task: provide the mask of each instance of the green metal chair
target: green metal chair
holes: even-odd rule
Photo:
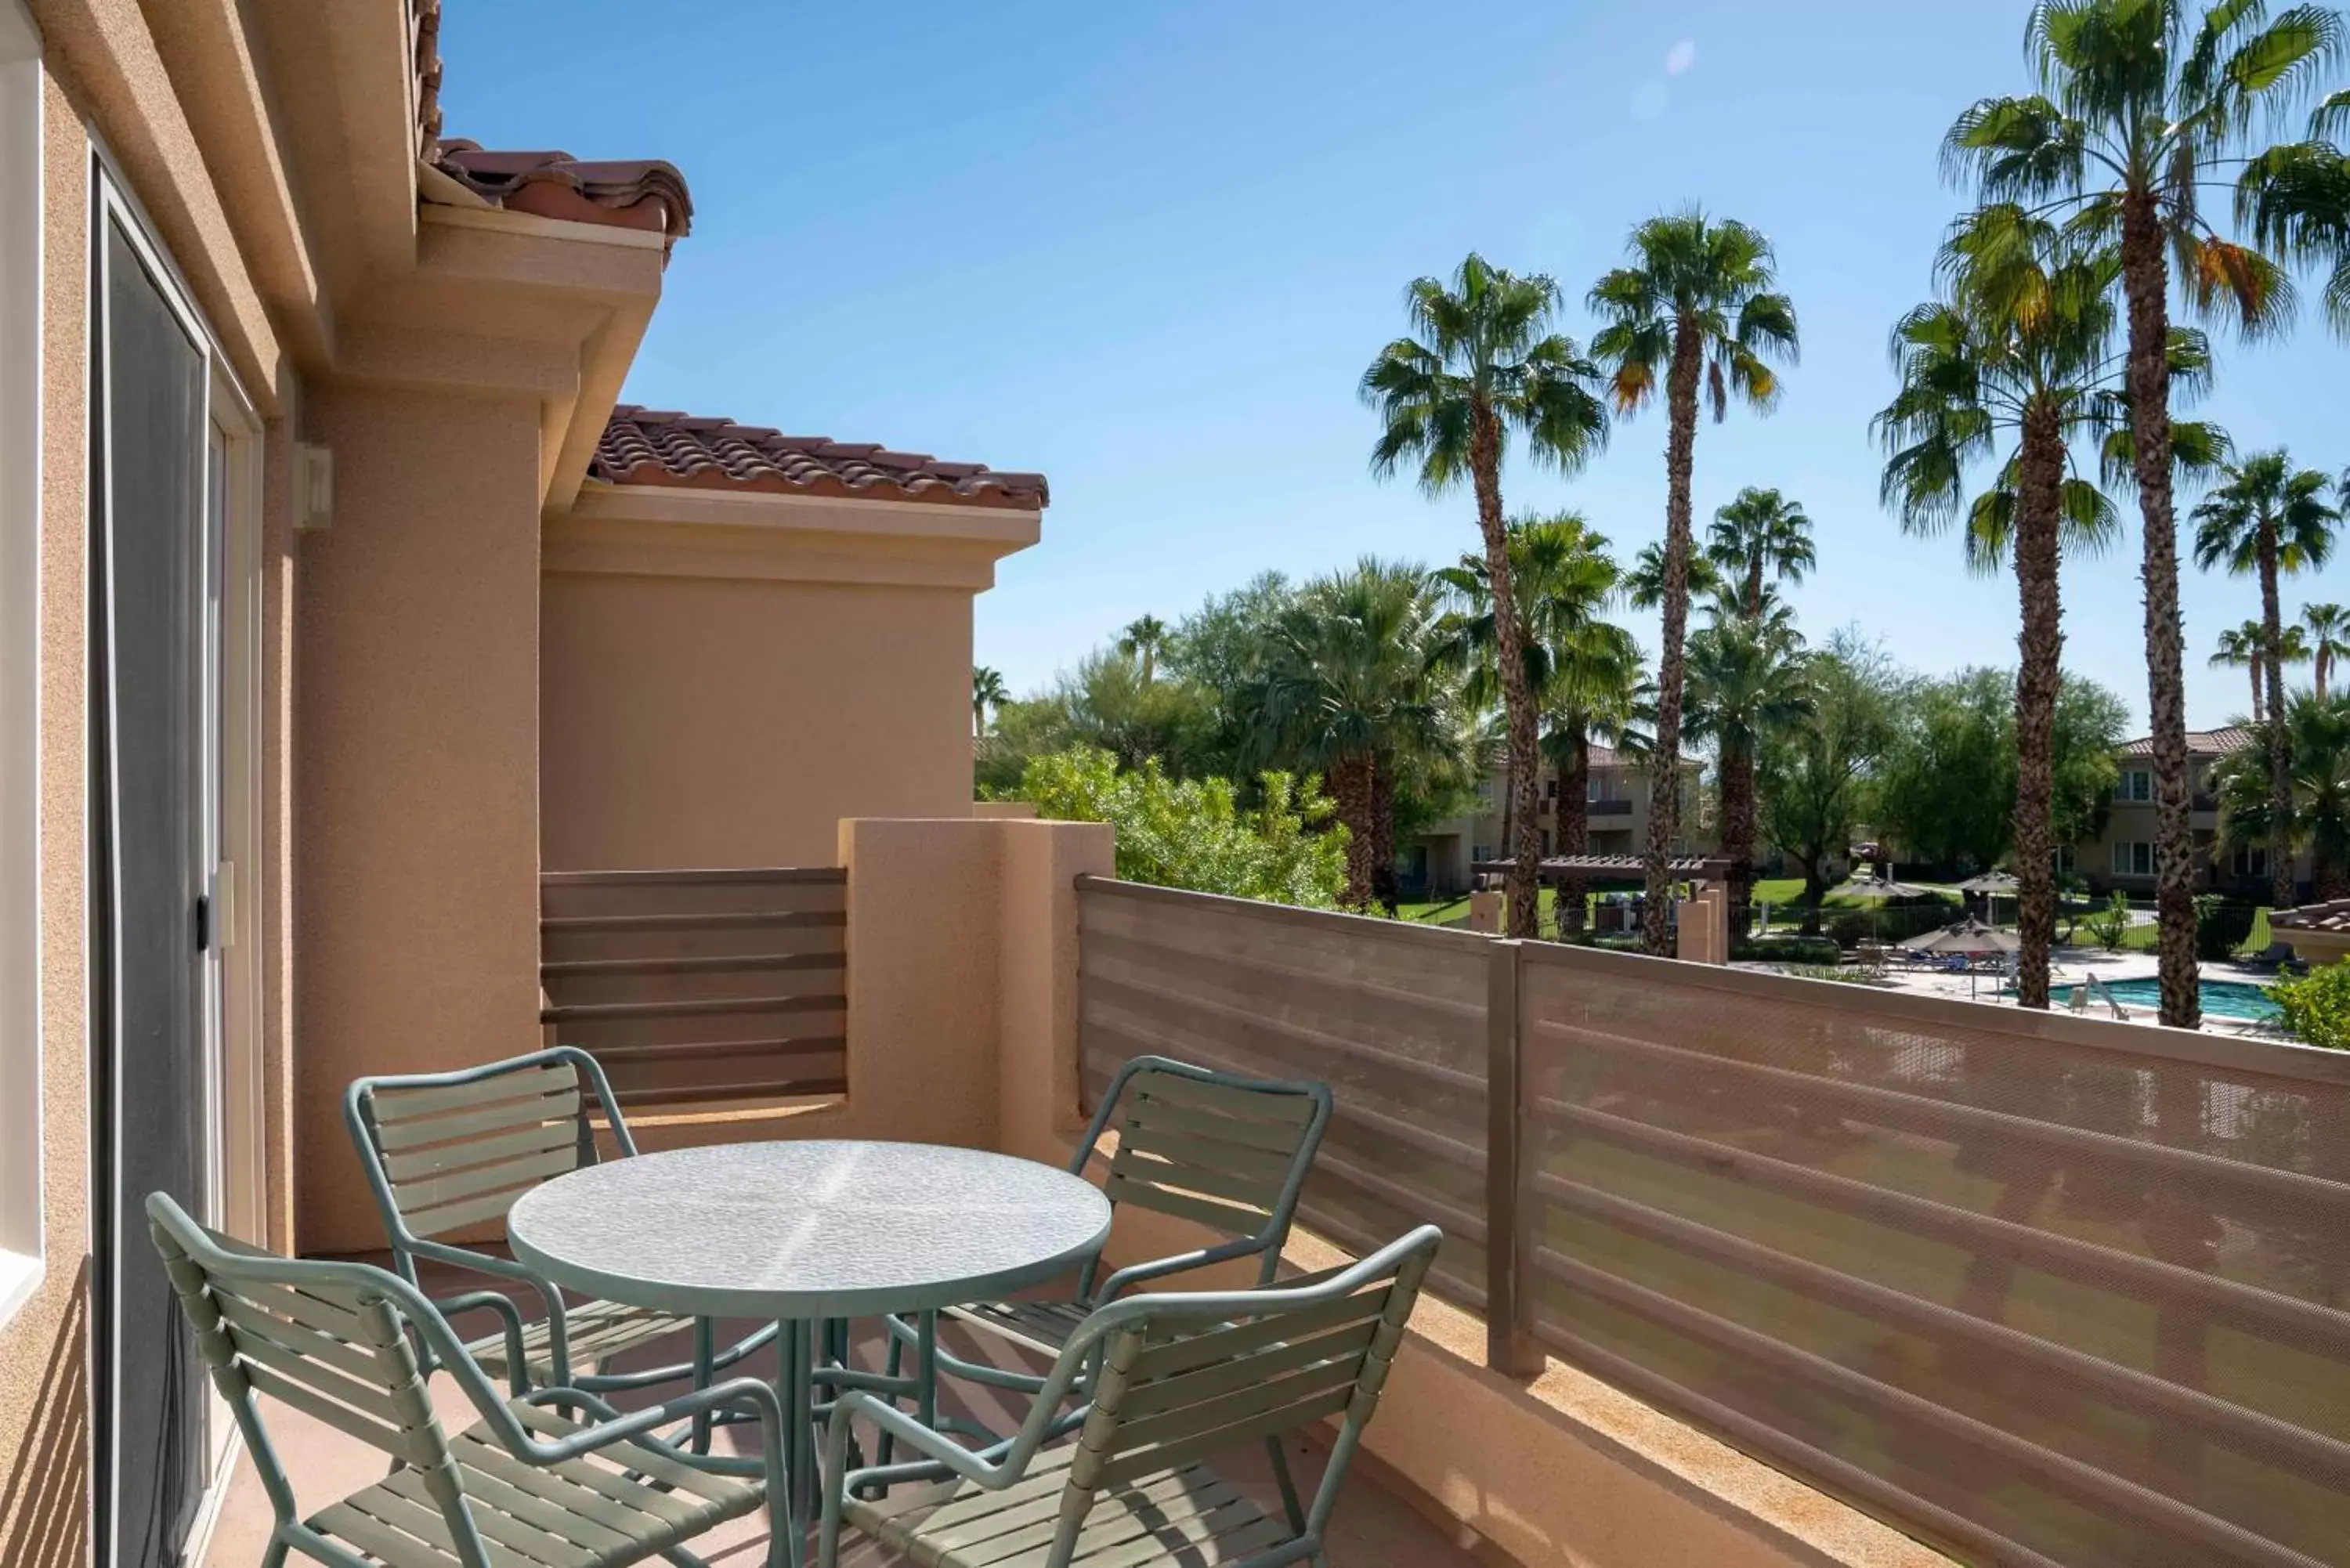
[[[487,1335],[467,1344],[468,1355],[519,1394],[532,1387],[567,1386],[600,1393],[642,1388],[689,1377],[698,1386],[775,1337],[775,1325],[765,1325],[719,1354],[709,1321],[598,1300],[567,1306],[559,1288],[516,1261],[436,1239],[502,1218],[523,1194],[552,1177],[599,1159],[590,1110],[601,1112],[623,1158],[639,1152],[604,1075],[591,1055],[574,1047],[558,1046],[473,1068],[441,1074],[362,1077],[348,1085],[345,1115],[390,1240],[395,1269],[412,1286],[419,1284],[416,1259],[424,1258],[531,1286],[546,1305],[545,1315],[522,1327],[518,1352],[504,1334]],[[694,1334],[694,1361],[616,1374],[605,1371],[613,1357],[687,1328]],[[443,1314],[495,1307],[496,1292],[477,1292],[437,1303]]]
[[[868,1393],[843,1394],[828,1421],[817,1568],[836,1568],[844,1523],[926,1568],[1137,1568],[1160,1562],[1193,1568],[1262,1568],[1322,1557],[1326,1529],[1441,1234],[1425,1225],[1355,1264],[1258,1291],[1133,1295],[1098,1308],[1068,1335],[1020,1431],[1008,1440],[974,1452]],[[1204,1462],[1216,1454],[1317,1425],[1335,1416],[1340,1422],[1327,1468],[1309,1506],[1284,1492],[1284,1519],[1266,1513]],[[862,1418],[927,1459],[847,1471],[852,1423]],[[1098,1363],[1081,1432],[1074,1441],[1048,1450],[1059,1407]],[[943,1477],[934,1484],[887,1490],[922,1476]]]
[[[1304,1183],[1332,1115],[1332,1096],[1324,1084],[1250,1079],[1149,1054],[1128,1059],[1114,1077],[1068,1168],[1083,1176],[1116,1120],[1117,1150],[1110,1159],[1105,1190],[1114,1209],[1131,1207],[1195,1222],[1231,1239],[1186,1252],[1134,1263],[1097,1280],[1099,1259],[1084,1265],[1074,1297],[982,1303],[949,1309],[945,1316],[1050,1359],[1097,1305],[1141,1282],[1228,1260],[1257,1256],[1261,1285],[1274,1280]],[[938,1370],[950,1376],[1033,1395],[1044,1387],[1044,1377],[933,1351]],[[889,1374],[898,1375],[905,1348],[920,1345],[924,1324],[897,1317],[889,1320]]]
[[[201,1226],[163,1193],[147,1199],[151,1234],[217,1388],[241,1428],[277,1520],[261,1568],[281,1568],[290,1552],[340,1568],[619,1568],[659,1555],[685,1568],[707,1568],[685,1545],[716,1525],[766,1510],[769,1568],[797,1568],[802,1538],[790,1525],[782,1448],[785,1417],[772,1388],[753,1378],[735,1379],[628,1416],[580,1389],[551,1388],[504,1399],[432,1303],[400,1276],[364,1264],[288,1260],[252,1249]],[[255,1397],[262,1394],[390,1455],[393,1468],[386,1479],[303,1517]],[[763,1427],[759,1461],[693,1457],[653,1435],[655,1428],[746,1406]],[[439,1356],[482,1419],[452,1438],[433,1413],[411,1331]]]

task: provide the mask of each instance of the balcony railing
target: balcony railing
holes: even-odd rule
[[[845,874],[837,867],[735,870],[560,872],[542,876],[542,1020],[553,1043],[582,1046],[604,1065],[625,1108],[781,1100],[845,1093]]]
[[[1588,803],[1587,811],[1590,816],[1626,816],[1632,814],[1634,804],[1629,798],[1596,800]]]
[[[2022,1562],[2343,1563],[2350,1514],[2350,1058],[2296,1047],[1993,1008],[1081,879],[1081,1044],[1095,1090],[1126,1055],[1151,1050],[1244,1073],[1328,1080],[1341,1107],[1300,1211],[1304,1224],[1357,1247],[1429,1219],[1450,1232],[1435,1287],[1486,1315],[1494,1365],[1524,1373],[1548,1350],[1965,1554]]]

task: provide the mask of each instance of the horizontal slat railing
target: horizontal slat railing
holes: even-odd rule
[[[1609,1379],[1968,1557],[2004,1563],[2350,1564],[2350,1056],[2276,1044],[1995,1008],[1545,944],[1513,942],[1087,879],[1080,882],[1081,1031],[1090,1094],[1129,1055],[1146,1049],[1261,1075],[1326,1078],[1339,1106],[1300,1220],[1344,1244],[1366,1248],[1423,1219],[1449,1231],[1436,1289],[1487,1315],[1495,1366],[1531,1371],[1546,1350]]]
[[[542,1019],[552,1041],[588,1049],[604,1067],[625,1109],[786,1100],[846,1093],[846,879],[839,867],[550,873],[542,877]]]
[[[1484,1300],[1481,1251],[1484,1171],[1484,1000],[1489,943],[1471,934],[1313,912],[1088,877],[1079,880],[1080,1033],[1087,1096],[1098,1095],[1120,1063],[1136,1054],[1158,1054],[1255,1077],[1319,1079],[1332,1085],[1338,1108],[1299,1208],[1304,1223],[1347,1245],[1370,1250],[1424,1219],[1445,1226],[1451,1237],[1430,1276],[1433,1286],[1474,1306]]]

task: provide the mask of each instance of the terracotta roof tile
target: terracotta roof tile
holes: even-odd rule
[[[691,231],[691,203],[683,177],[674,166],[660,161],[587,161],[558,151],[490,151],[467,139],[439,140],[435,166],[494,204],[546,217],[630,228],[680,237]]]
[[[2350,899],[2338,899],[2328,902],[2304,906],[2272,913],[2270,919],[2271,929],[2319,931],[2350,936]]]
[[[440,94],[443,67],[438,47],[441,0],[413,0],[411,38],[418,158],[493,205],[546,217],[660,233],[671,240],[690,233],[692,203],[681,173],[662,161],[586,161],[562,151],[494,151],[468,140],[443,137]]]
[[[2209,732],[2186,732],[2187,749],[2191,755],[2224,757],[2255,744],[2257,736],[2249,729],[2239,725]],[[2152,737],[2142,737],[2124,742],[2119,749],[2124,755],[2140,756],[2152,754]]]
[[[894,451],[874,443],[837,442],[825,436],[788,436],[773,428],[743,426],[727,420],[623,405],[616,409],[598,444],[589,475],[612,483],[928,502],[1032,509],[1046,506],[1050,497],[1044,475],[1031,472],[998,472],[983,464],[943,462],[924,454]]]

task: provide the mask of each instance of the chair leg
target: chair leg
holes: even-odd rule
[[[901,1376],[904,1343],[893,1333],[885,1332],[886,1350],[884,1372],[892,1380]],[[893,1436],[884,1428],[879,1437],[876,1451],[876,1464],[885,1466],[890,1463],[894,1449]]]
[[[715,1354],[713,1321],[707,1317],[696,1317],[694,1324],[694,1354],[692,1385],[696,1391],[710,1386],[714,1375],[712,1365]],[[712,1412],[703,1409],[693,1417],[690,1441],[691,1452],[706,1456],[711,1450],[712,1428]]]
[[[288,1543],[281,1539],[273,1538],[263,1554],[260,1568],[284,1568],[289,1551]]]
[[[1307,1529],[1307,1521],[1287,1460],[1285,1451],[1278,1436],[1265,1438],[1265,1447],[1289,1524],[1294,1531],[1302,1534]],[[1321,1554],[1317,1551],[1315,1560],[1319,1561]]]

